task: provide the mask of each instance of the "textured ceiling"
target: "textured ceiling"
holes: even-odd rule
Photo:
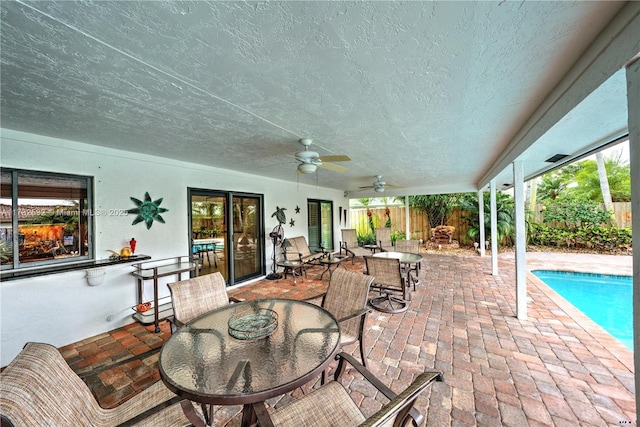
[[[1,120],[6,128],[278,178],[351,191],[352,197],[365,197],[367,193],[353,191],[372,182],[379,173],[385,181],[404,187],[386,194],[471,191],[496,167],[518,132],[624,3],[616,2],[510,2],[209,2],[119,1],[115,2],[29,1],[1,1]],[[626,126],[624,76],[617,75],[601,95],[610,97],[607,110],[597,95],[581,104],[583,112],[563,121],[543,137],[538,148],[524,153],[525,164],[534,163],[557,147],[577,152]],[[349,155],[345,174],[320,168],[317,174],[296,176],[295,153],[301,150],[299,138],[313,137],[312,149],[323,155]],[[557,139],[574,135],[589,114],[599,118],[599,127],[578,142]],[[531,173],[547,165],[529,167]]]

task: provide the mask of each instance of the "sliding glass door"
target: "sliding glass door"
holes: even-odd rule
[[[258,195],[199,189],[189,189],[189,230],[191,245],[191,256],[202,264],[201,275],[219,271],[224,276],[226,281],[230,285],[264,274],[264,249],[262,216],[262,196]]]
[[[261,213],[261,200],[259,197],[246,195],[242,196],[234,196],[232,198],[233,222],[233,247],[234,259],[233,268],[235,277],[237,281],[254,277],[264,273],[262,259],[263,261],[264,246],[261,236],[265,233],[261,233],[261,219],[263,216]]]

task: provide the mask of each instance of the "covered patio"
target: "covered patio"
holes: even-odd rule
[[[500,274],[492,276],[491,259],[483,257],[425,254],[420,275],[421,281],[406,312],[394,315],[373,311],[368,317],[365,331],[369,368],[395,391],[404,388],[423,370],[433,368],[445,372],[445,382],[436,384],[419,398],[417,406],[426,416],[428,426],[459,425],[478,426],[603,426],[635,423],[633,356],[632,352],[561,298],[531,274],[527,273],[529,310],[528,321],[516,319],[513,253],[500,253]],[[115,405],[158,377],[155,367],[157,351],[142,359],[92,376],[92,369],[160,347],[169,334],[166,327],[161,335],[139,325],[131,325],[66,346],[61,349],[73,368],[84,376],[103,405]],[[631,257],[578,254],[527,253],[528,269],[542,268],[609,274],[631,274]],[[275,295],[293,298],[308,298],[323,291],[328,281],[316,280],[322,269],[309,270],[308,278],[294,286],[291,279],[272,281],[261,280],[230,291],[231,296],[250,299]],[[373,413],[383,402],[356,377],[347,375],[352,396],[364,410]],[[217,425],[239,426],[239,407],[221,407],[216,414]],[[359,261],[353,265],[344,262],[341,267],[362,271],[363,263]],[[357,345],[345,347],[346,352],[357,353]],[[268,403],[278,406],[278,398]]]

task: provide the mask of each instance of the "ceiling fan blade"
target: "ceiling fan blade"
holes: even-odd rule
[[[337,165],[330,163],[324,163],[324,162],[318,165],[318,166],[332,171],[342,173],[348,170],[347,169],[347,168],[343,166]]]
[[[359,190],[373,189],[375,187],[371,185],[367,186],[365,186],[359,187]]]
[[[334,155],[332,156],[322,156],[317,159],[324,162],[336,162],[351,161],[351,157],[344,155]]]

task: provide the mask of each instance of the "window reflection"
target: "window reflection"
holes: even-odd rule
[[[86,257],[90,254],[88,219],[91,213],[88,208],[88,188],[90,188],[90,178],[22,171],[2,171],[2,192],[0,200],[1,211],[0,224],[0,240],[5,251],[10,253],[2,259],[2,265],[9,264],[16,268],[23,267],[36,263],[60,262]],[[17,246],[18,262],[14,262],[14,255]]]

